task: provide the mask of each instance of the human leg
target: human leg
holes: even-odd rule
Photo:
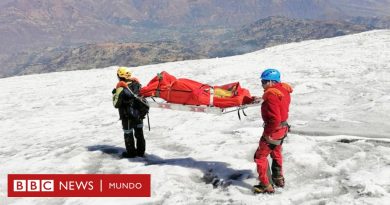
[[[273,192],[273,188],[271,183],[270,182],[269,177],[270,177],[268,160],[267,158],[270,153],[271,153],[271,149],[268,147],[268,143],[265,140],[261,139],[257,150],[255,153],[254,160],[256,163],[257,167],[257,171],[259,175],[259,179],[260,183],[259,185],[254,186],[254,189],[255,193],[271,193]]]
[[[122,125],[124,133],[124,138],[126,150],[126,152],[122,154],[124,155],[122,156],[130,158],[136,156],[136,151],[134,142],[133,129],[131,126],[131,121],[128,119],[122,119]]]
[[[282,165],[283,165],[282,149],[282,145],[278,145],[271,151],[272,165],[272,178],[275,185],[279,187],[284,187],[284,181]]]
[[[143,125],[142,121],[136,125],[134,129],[135,131],[135,137],[137,141],[137,143],[136,141],[137,147],[136,152],[137,156],[143,157],[145,152],[145,147],[146,145],[143,132]]]

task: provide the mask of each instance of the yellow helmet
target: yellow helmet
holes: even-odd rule
[[[129,79],[131,78],[132,74],[131,70],[127,67],[119,67],[117,71],[117,73],[118,77],[122,78]]]

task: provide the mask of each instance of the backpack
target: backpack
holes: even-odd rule
[[[134,95],[135,97],[133,100],[132,106],[133,110],[132,114],[133,118],[141,120],[145,118],[145,117],[149,112],[149,104],[146,99],[140,96],[139,95],[141,87],[141,84],[137,81],[131,81],[133,82],[129,83],[129,88]]]
[[[136,97],[133,102],[133,104],[132,108],[134,108],[132,112],[132,116],[137,119],[141,120],[145,118],[145,117],[149,112],[150,107],[148,102],[145,98],[141,97]]]
[[[145,98],[138,96],[140,88],[141,88],[141,84],[137,83],[129,83],[129,89],[131,93],[135,96],[130,102],[126,102],[131,106],[126,106],[125,111],[130,118],[140,120],[144,119],[147,114],[149,113],[149,109],[150,107],[148,102]],[[128,88],[118,87],[112,91],[113,97],[113,106],[116,108],[120,108],[124,102],[122,102],[121,98],[121,94],[123,90]]]
[[[116,108],[120,108],[122,105],[123,104],[127,102],[123,102],[121,98],[121,94],[124,89],[123,87],[117,87],[119,88],[115,88],[112,90],[112,94],[113,106]],[[139,94],[139,91],[141,87],[141,84],[137,83],[128,83],[129,88],[131,93],[136,96],[137,95]],[[128,101],[127,103],[129,103]],[[130,104],[132,104],[131,102]]]
[[[123,89],[124,88],[121,87],[113,89],[112,93],[113,95],[113,105],[116,109],[117,108],[121,107],[122,103],[122,100],[120,100],[120,95],[123,90]]]

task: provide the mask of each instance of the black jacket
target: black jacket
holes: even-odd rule
[[[119,95],[120,105],[120,107],[118,108],[120,119],[129,119],[134,118],[134,116],[137,111],[136,112],[136,107],[134,102],[136,97],[135,95],[138,95],[141,87],[141,84],[135,81],[129,81],[128,84],[129,89],[125,88],[122,91]]]

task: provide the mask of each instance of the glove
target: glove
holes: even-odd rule
[[[252,96],[252,102],[254,103],[261,102],[261,100],[262,98],[258,96]]]

